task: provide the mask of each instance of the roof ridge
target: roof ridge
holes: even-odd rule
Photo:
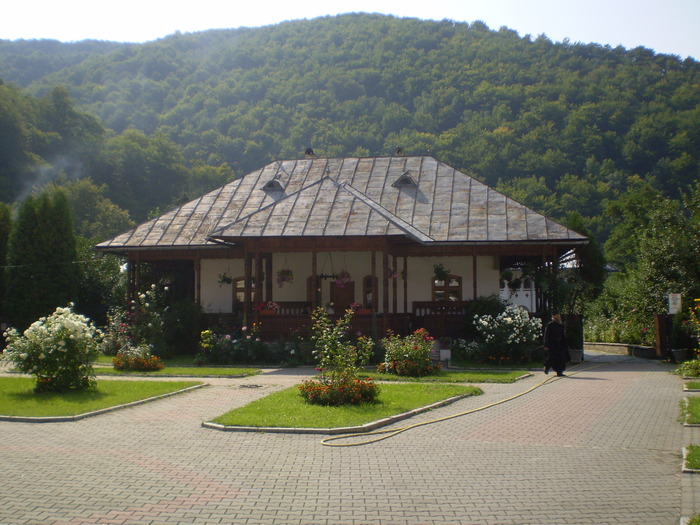
[[[341,183],[335,183],[342,189],[347,191],[384,217],[406,233],[420,242],[434,242],[434,239],[391,212],[377,202],[345,182]]]

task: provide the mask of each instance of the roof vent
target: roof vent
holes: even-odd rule
[[[280,182],[276,179],[273,179],[265,184],[262,189],[267,192],[277,192],[284,191],[284,189]]]
[[[392,185],[393,187],[401,189],[402,188],[417,188],[418,186],[414,179],[413,179],[408,171],[407,171],[396,180]]]

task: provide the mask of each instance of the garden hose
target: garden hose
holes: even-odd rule
[[[329,437],[322,440],[320,444],[330,447],[348,447],[366,445],[378,442],[395,436],[411,429],[445,421],[477,412],[508,402],[523,396],[545,385],[562,378],[558,376],[553,376],[548,378],[525,391],[505,399],[470,410],[431,420],[417,423],[404,427],[393,429],[382,430],[360,433],[352,433]],[[367,440],[350,443],[331,443],[340,440],[344,440],[364,436],[378,436]],[[571,372],[567,375],[573,375],[602,366],[608,363],[601,363],[573,372]],[[574,370],[584,363],[579,363],[569,370]]]

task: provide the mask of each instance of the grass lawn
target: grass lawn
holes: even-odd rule
[[[213,420],[214,423],[230,426],[318,428],[331,428],[361,425],[435,403],[457,395],[479,395],[483,391],[473,386],[447,384],[404,383],[400,384],[381,384],[378,402],[354,406],[327,407],[307,404],[300,395],[298,387],[292,387],[275,393],[242,407],[231,411]]]
[[[700,397],[693,396],[688,398],[684,408],[685,419],[685,423],[690,424],[700,424]]]
[[[184,389],[202,383],[191,381],[124,381],[114,380],[98,381],[95,390],[61,393],[33,393],[35,381],[32,377],[0,377],[0,415],[34,417],[71,416],[132,402]]]
[[[687,389],[692,390],[700,390],[700,382],[696,381],[687,381],[686,384]]]
[[[95,375],[113,375],[120,376],[136,375],[159,376],[181,376],[200,377],[223,376],[249,376],[259,374],[260,370],[255,368],[201,367],[189,367],[167,366],[163,369],[158,371],[122,371],[116,370],[112,367],[100,366],[98,365],[94,367]]]
[[[361,374],[378,381],[427,382],[452,383],[512,383],[527,372],[523,370],[466,370],[464,371],[442,371],[438,374],[417,378],[398,376],[393,374],[374,372]]]
[[[687,447],[686,462],[686,467],[690,469],[700,469],[700,446],[696,445],[691,445]]]

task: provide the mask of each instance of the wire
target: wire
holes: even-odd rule
[[[473,409],[444,417],[417,423],[405,427],[361,433],[352,433],[329,437],[322,440],[320,444],[330,447],[347,447],[367,445],[387,439],[412,429],[437,423],[460,417],[488,409],[513,400],[523,396],[547,384],[550,384],[557,380],[561,379],[561,377],[553,376],[537,384],[525,391],[505,399]],[[364,436],[380,436],[369,440],[350,443],[331,443],[334,441],[349,439]],[[602,366],[608,363],[601,363],[596,365],[568,374],[570,376]],[[584,363],[580,363],[571,368],[572,371]]]

